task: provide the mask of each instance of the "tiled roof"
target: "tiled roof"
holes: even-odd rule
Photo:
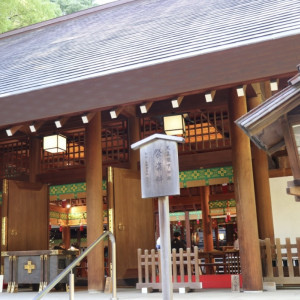
[[[102,9],[98,8],[94,9],[83,15],[20,33],[0,37],[0,97],[12,95],[90,78],[95,78],[128,70],[210,53],[240,46],[247,45],[294,35],[300,34],[300,0],[294,0],[143,0],[137,0]]]

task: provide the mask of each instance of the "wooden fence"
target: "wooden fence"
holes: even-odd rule
[[[202,289],[201,279],[200,281],[201,276],[208,272],[208,270],[212,270],[216,274],[240,274],[240,268],[238,251],[218,252],[210,252],[211,255],[213,253],[219,256],[219,259],[214,258],[208,262],[208,257],[203,255],[207,253],[199,252],[198,247],[194,247],[193,253],[189,248],[184,252],[181,248],[179,253],[176,253],[175,249],[172,250],[171,258],[173,283],[173,289],[185,288],[192,289]],[[153,248],[151,251],[145,250],[143,255],[141,249],[138,249],[138,278],[137,289],[148,288],[157,289],[161,289],[161,278],[160,255],[160,251],[156,252]],[[223,259],[219,260],[221,256]]]
[[[296,238],[296,244],[291,244],[290,238],[285,238],[285,244],[281,244],[279,238],[275,239],[275,245],[271,243],[270,238],[261,241],[261,253],[263,272],[263,278],[264,282],[274,282],[279,285],[300,285],[300,268],[299,264],[300,260],[300,238]]]

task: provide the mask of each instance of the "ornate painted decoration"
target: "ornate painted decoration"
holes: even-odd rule
[[[233,170],[231,166],[227,166],[229,167],[214,168],[204,169],[185,171],[180,172],[180,184],[181,188],[190,187],[210,185],[213,185],[225,183],[232,183],[233,181]]]

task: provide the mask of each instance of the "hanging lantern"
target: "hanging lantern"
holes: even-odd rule
[[[200,222],[200,221],[197,217],[197,221],[196,221],[199,226]]]
[[[61,233],[63,230],[63,229],[62,225],[60,225],[59,230]]]
[[[81,233],[84,229],[84,227],[82,223],[80,223],[80,226],[79,229]]]
[[[67,147],[67,142],[66,137],[60,134],[54,134],[56,135],[47,136],[43,137],[43,149],[48,152],[53,153],[65,152]]]
[[[181,220],[180,222],[179,217],[177,217],[178,225],[180,228],[181,224]]]
[[[228,187],[227,183],[223,184],[222,185],[222,193],[228,193]]]
[[[163,119],[164,126],[164,130],[167,135],[184,135],[185,133],[185,123],[184,116],[182,115],[171,115],[169,116],[164,116]]]
[[[49,231],[51,231],[52,227],[51,223],[49,223]]]
[[[225,222],[230,222],[231,220],[231,216],[230,212],[227,212],[226,219],[225,217]]]

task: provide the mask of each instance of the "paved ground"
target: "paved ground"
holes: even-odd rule
[[[300,288],[298,289],[286,289],[274,291],[254,292],[233,292],[229,289],[204,289],[200,291],[187,293],[188,294],[179,294],[178,292],[174,292],[173,297],[174,300],[181,300],[186,299],[191,300],[195,299],[204,300],[241,300],[239,299],[256,300],[262,299],[269,300],[300,300]],[[117,290],[117,298],[120,300],[145,300],[162,299],[162,293],[156,292],[149,294],[142,294],[140,291],[133,288],[123,288]],[[111,300],[111,294],[97,293],[89,293],[84,290],[76,290],[74,299],[77,300]],[[29,290],[22,290],[14,294],[9,294],[4,291],[0,296],[0,300],[21,300],[32,299],[38,294]],[[51,299],[62,300],[69,300],[69,294],[65,292],[58,292],[54,291],[42,298],[47,300]]]

